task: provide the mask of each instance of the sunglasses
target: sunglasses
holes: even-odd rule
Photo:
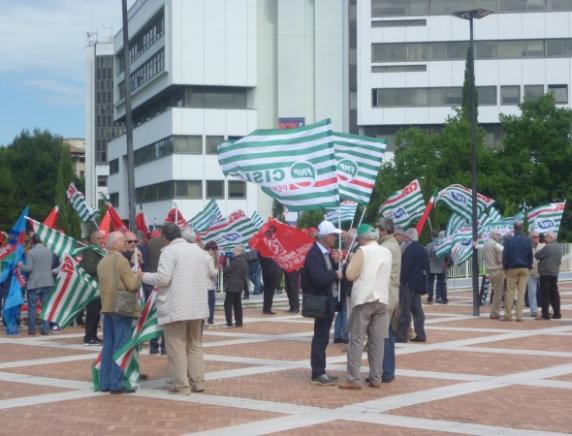
[[[139,242],[136,240],[127,240],[124,242],[131,244],[135,244]]]

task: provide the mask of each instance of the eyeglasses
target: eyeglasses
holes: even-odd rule
[[[136,240],[126,240],[125,242],[129,244],[135,244],[139,242]]]

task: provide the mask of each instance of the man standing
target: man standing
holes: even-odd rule
[[[516,311],[516,321],[523,321],[524,293],[525,293],[529,270],[532,268],[532,246],[530,240],[522,234],[523,225],[522,222],[515,222],[514,227],[514,235],[506,240],[503,252],[503,266],[507,279],[507,292],[505,300],[505,321],[512,321],[512,310],[514,303],[515,292],[517,296]]]
[[[358,241],[360,246],[352,258],[346,271],[346,278],[353,282],[349,311],[350,315],[348,327],[350,341],[347,352],[347,381],[338,386],[342,389],[361,389],[361,362],[364,345],[367,336],[369,372],[368,382],[371,387],[381,388],[383,356],[384,352],[384,339],[387,328],[386,316],[389,299],[389,285],[391,272],[392,258],[391,252],[386,248],[379,245],[377,241],[379,236],[376,230],[368,224],[361,224],[358,228]]]
[[[326,373],[326,350],[329,340],[330,329],[332,324],[335,306],[337,301],[337,280],[341,278],[341,271],[334,269],[334,263],[340,260],[330,256],[330,250],[335,246],[336,236],[342,232],[328,221],[323,221],[318,227],[318,237],[316,242],[309,251],[305,260],[302,276],[302,289],[305,294],[309,294],[328,297],[327,312],[325,318],[314,318],[314,333],[311,346],[311,383],[324,386],[334,385],[338,377],[330,376]]]
[[[170,244],[162,249],[157,273],[140,273],[143,282],[158,287],[157,304],[158,323],[163,326],[170,369],[174,377],[173,393],[187,394],[204,391],[204,359],[202,345],[202,321],[208,317],[208,291],[210,284],[209,277],[211,273],[209,266],[209,259],[198,245],[189,243],[181,237],[181,229],[174,223],[165,223],[162,228],[162,236]]]
[[[169,244],[162,235],[150,239],[147,245],[147,261],[142,271],[152,273],[156,273],[158,268],[159,259],[162,249]],[[162,355],[166,354],[165,343],[163,333],[160,338],[155,338],[150,341],[150,354],[159,354],[159,351]],[[146,298],[149,296],[154,286],[144,284],[144,290]]]
[[[383,369],[382,380],[383,383],[388,383],[394,380],[395,376],[395,331],[399,313],[398,309],[399,301],[399,292],[401,265],[401,250],[399,244],[393,235],[394,231],[394,224],[392,220],[388,218],[381,218],[377,224],[379,232],[381,246],[387,248],[391,252],[392,258],[392,262],[389,289],[387,314],[388,329],[387,336],[384,341]]]
[[[90,245],[82,254],[82,259],[79,265],[98,283],[97,267],[103,256],[102,251],[98,248],[103,248],[105,238],[102,232],[95,230],[90,235]],[[100,320],[101,302],[101,298],[99,297],[87,304],[86,309],[84,345],[92,346],[94,345],[101,346],[103,342],[97,335],[97,332]]]
[[[445,292],[445,265],[444,260],[436,255],[434,247],[438,238],[438,233],[434,230],[432,233],[432,242],[429,243],[426,248],[429,261],[429,285],[427,301],[428,304],[432,304],[435,284],[436,280],[436,287],[435,292],[436,302],[446,304],[448,301]]]
[[[282,270],[271,258],[265,257],[259,254],[259,257],[262,271],[263,281],[263,314],[270,315],[275,315],[275,312],[272,311],[273,299],[275,291],[279,287],[282,274]]]
[[[537,314],[538,306],[537,292],[539,279],[538,262],[535,256],[537,252],[541,250],[546,245],[539,242],[539,233],[535,231],[530,231],[529,236],[532,245],[533,261],[532,268],[529,272],[529,275],[527,283],[527,292],[531,317],[536,318]]]
[[[299,304],[300,282],[300,271],[296,270],[288,273],[284,271],[286,286],[286,293],[288,298],[289,304],[289,308],[288,312],[291,314],[295,314],[299,313]]]
[[[26,285],[28,292],[28,335],[36,335],[36,308],[39,299],[43,310],[49,299],[51,289],[54,283],[52,274],[53,254],[41,241],[37,236],[32,237],[36,245],[26,254],[26,263],[21,265],[22,271],[30,273]],[[50,330],[48,321],[41,320],[40,331],[42,335],[48,335]]]
[[[140,314],[140,308],[135,296],[132,305],[124,304],[121,313],[118,313],[118,293],[126,291],[136,293],[141,285],[140,281],[132,271],[128,261],[123,254],[125,247],[125,235],[120,232],[112,232],[109,236],[107,243],[109,252],[99,263],[97,267],[103,316],[103,345],[100,375],[100,389],[103,393],[109,391],[113,394],[132,393],[136,391],[123,386],[123,370],[113,360],[114,353],[127,343],[131,339],[133,318],[138,318]]]
[[[535,255],[539,262],[538,267],[540,277],[541,293],[542,318],[546,320],[550,320],[549,311],[549,307],[552,306],[553,312],[552,319],[561,319],[560,304],[560,299],[558,287],[558,276],[560,268],[562,254],[559,245],[556,241],[556,235],[552,232],[546,232],[545,237],[546,245],[540,250]]]
[[[490,314],[490,319],[499,319],[499,314],[500,304],[504,295],[504,282],[505,276],[502,263],[503,247],[500,243],[501,237],[500,233],[496,230],[491,230],[489,239],[485,242],[483,250],[483,259],[489,278],[491,285],[493,298],[493,302]]]
[[[421,295],[427,292],[427,281],[429,268],[427,254],[425,249],[422,245],[418,243],[418,235],[416,229],[410,227],[403,236],[402,255],[400,278],[400,292],[399,296],[400,308],[400,312],[396,334],[396,342],[408,342],[407,332],[413,315],[414,328],[416,335],[410,342],[426,342],[426,336],[424,328],[424,323],[425,319],[421,301]]]

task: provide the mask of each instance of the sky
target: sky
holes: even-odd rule
[[[87,32],[97,32],[102,36],[111,36],[121,28],[121,0],[0,0],[0,88],[0,145],[8,145],[24,129],[40,128],[65,137],[85,137],[85,48],[87,44]],[[135,0],[128,0],[129,7]]]

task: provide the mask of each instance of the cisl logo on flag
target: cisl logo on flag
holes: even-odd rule
[[[343,159],[337,163],[337,169],[340,180],[346,182],[354,179],[357,174],[358,170],[358,166],[353,162],[347,159]]]
[[[305,162],[296,162],[291,166],[290,171],[290,175],[293,180],[293,182],[297,187],[302,188],[313,186],[316,178],[316,171],[314,167],[311,163]]]

